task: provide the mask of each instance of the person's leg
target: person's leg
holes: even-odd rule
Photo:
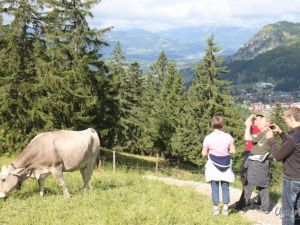
[[[261,210],[263,210],[265,212],[269,212],[270,202],[269,196],[269,192],[268,187],[258,187],[260,199],[261,199]]]
[[[296,208],[295,219],[295,225],[300,225],[300,190],[299,190],[296,200],[296,205],[295,203]]]
[[[290,180],[284,179],[283,178],[282,187],[281,197],[282,203],[282,216],[283,214],[282,223],[284,225],[294,225],[295,216],[294,213],[294,204],[296,199],[296,195],[293,202],[292,186],[292,182]]]
[[[218,204],[219,206],[219,181],[211,181],[212,198],[213,205],[212,214],[214,215],[218,215],[219,213]]]
[[[295,214],[294,221],[294,225],[300,225],[300,181],[292,181],[291,190],[292,188],[292,200],[294,207],[294,216]]]
[[[244,151],[243,154],[243,159],[244,157],[240,172],[241,181],[243,186],[245,185],[246,179],[247,170],[248,166],[248,161],[247,163],[248,158],[251,153],[250,151]]]
[[[221,181],[222,192],[223,204],[229,204],[230,200],[229,189],[229,182],[223,181]]]
[[[227,216],[228,214],[228,205],[230,201],[229,186],[229,182],[223,181],[221,181],[222,195],[223,203],[222,214]]]
[[[246,186],[245,184],[243,191],[244,189],[244,196],[245,204],[248,205],[252,194],[252,191],[255,186],[249,183],[248,182]]]
[[[211,181],[212,197],[213,206],[214,205],[219,205],[219,181]]]
[[[247,167],[248,167],[246,162],[248,158],[251,153],[250,151],[244,151],[243,153],[243,157],[244,159],[241,167],[240,174],[240,179],[243,186],[247,185],[246,175],[247,173]],[[235,204],[234,208],[237,210],[239,210],[243,209],[246,205],[244,194],[244,187],[241,194],[241,195],[239,199]]]

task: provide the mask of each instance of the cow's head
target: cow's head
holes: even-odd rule
[[[20,172],[24,169],[22,168],[15,168],[11,165],[5,166],[6,165],[2,166],[2,169],[0,173],[0,198],[4,198],[7,194],[8,193],[12,190],[18,185],[20,178]]]

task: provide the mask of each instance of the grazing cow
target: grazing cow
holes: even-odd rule
[[[64,131],[66,130],[42,133],[33,138],[26,148],[23,151],[10,165],[2,167],[2,171],[0,173],[0,198],[4,197],[12,190],[16,187],[20,187],[22,181],[28,178],[33,178],[38,180],[40,196],[43,196],[44,192],[44,178],[51,173],[55,178],[59,186],[63,189],[63,193],[65,197],[70,197],[64,181],[63,172],[69,172],[77,170],[80,170],[84,183],[84,188],[87,188],[92,175],[96,159],[99,151],[100,143],[99,137],[94,129],[89,128],[89,129],[81,131]]]

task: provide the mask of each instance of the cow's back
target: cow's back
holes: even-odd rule
[[[53,145],[54,149],[60,157],[63,162],[63,171],[71,171],[79,169],[77,168],[82,168],[86,166],[89,161],[95,161],[98,153],[100,144],[98,136],[96,132],[92,132],[92,129],[88,129],[83,131],[62,131],[58,136],[54,137],[54,141]]]
[[[89,161],[93,161],[96,159],[99,149],[100,143],[99,138],[95,130],[89,128],[89,129],[82,131],[68,131],[64,130],[44,133],[37,135],[29,144],[26,148],[15,161],[14,164],[21,167],[29,167],[33,168],[47,167],[49,168],[56,165],[61,164],[63,165],[63,171],[71,171],[79,169],[85,167]]]

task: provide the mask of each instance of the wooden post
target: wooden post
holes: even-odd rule
[[[115,172],[116,163],[115,152],[114,150],[113,152],[113,172]]]
[[[159,156],[157,152],[156,157],[156,174],[158,171],[158,165],[159,157],[157,156]]]
[[[102,165],[101,158],[98,163],[98,169],[101,170],[102,169]]]

